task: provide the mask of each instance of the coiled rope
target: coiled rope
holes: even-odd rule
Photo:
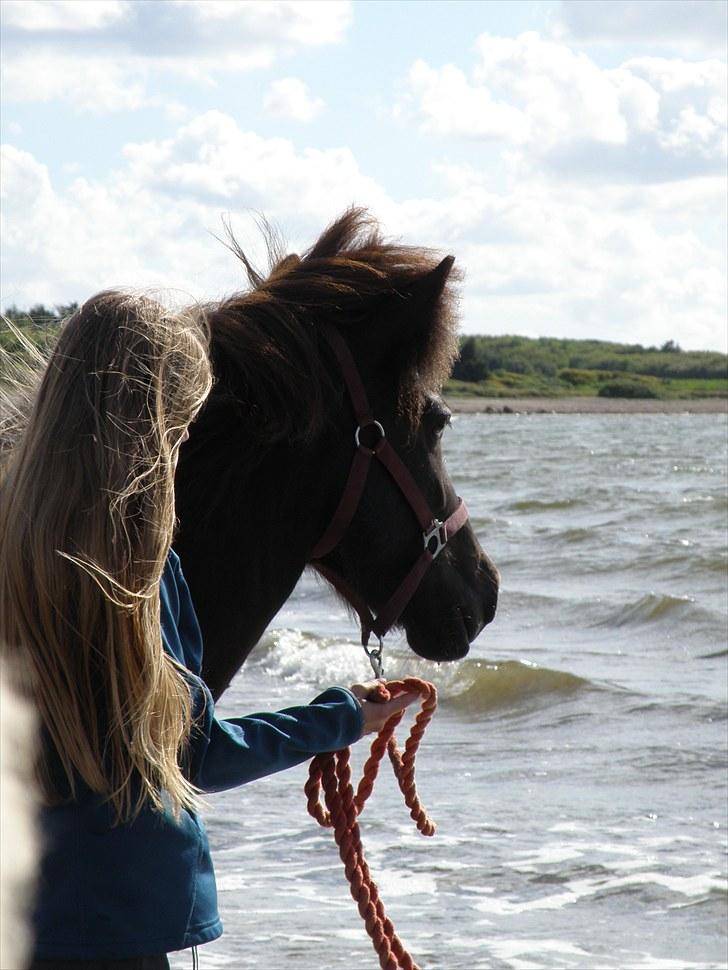
[[[402,754],[393,735],[405,712],[400,711],[389,719],[373,742],[355,795],[351,783],[350,749],[318,755],[311,762],[308,781],[305,786],[309,813],[324,827],[332,827],[351,891],[379,959],[382,970],[419,970],[397,935],[392,922],[387,916],[365,859],[357,819],[373,789],[382,758],[387,751],[404,800],[419,831],[427,837],[435,834],[436,824],[429,818],[418,797],[415,784],[415,756],[421,739],[434,713],[437,703],[437,692],[433,685],[418,678],[411,677],[380,684],[366,699],[384,702],[402,693],[418,693],[421,697],[421,708],[416,717]],[[320,795],[323,788],[325,807],[321,804]]]

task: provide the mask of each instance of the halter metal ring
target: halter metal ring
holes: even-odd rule
[[[379,421],[373,419],[364,425],[357,426],[355,433],[355,441],[357,448],[362,447],[360,440],[360,434],[363,429],[373,426],[377,429],[382,439],[386,437],[385,431],[382,425]]]

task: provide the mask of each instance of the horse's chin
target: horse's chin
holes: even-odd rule
[[[424,659],[436,662],[447,662],[461,660],[469,653],[470,643],[464,623],[460,623],[458,627],[450,626],[445,630],[439,631],[435,628],[423,627],[419,629],[411,624],[405,627],[408,643],[413,652]]]

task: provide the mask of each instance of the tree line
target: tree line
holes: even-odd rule
[[[576,387],[594,379],[595,375],[614,377],[637,375],[664,379],[728,379],[728,355],[711,351],[683,351],[676,342],[669,340],[659,347],[645,347],[639,344],[624,344],[597,340],[470,335],[460,338],[460,351],[452,375],[453,380],[476,384],[504,374],[517,375]],[[62,320],[78,309],[78,302],[48,306],[38,303],[23,311],[13,304],[2,314],[35,343],[45,344],[52,341]],[[12,353],[18,343],[9,328],[0,329],[0,345]]]
[[[48,346],[54,341],[62,320],[78,309],[79,304],[75,301],[67,304],[57,304],[50,307],[41,303],[35,304],[26,310],[20,309],[15,305],[6,308],[2,313],[3,319],[7,321],[27,339],[39,346]],[[0,326],[0,349],[13,354],[22,351],[22,343],[8,325]]]
[[[41,303],[32,305],[29,310],[20,310],[14,305],[4,310],[2,316],[19,326],[31,324],[36,328],[41,329],[54,328],[65,318],[77,310],[79,305],[76,301],[66,304],[57,304],[52,307],[47,307]]]
[[[582,383],[586,371],[646,375],[667,379],[693,378],[700,379],[728,379],[728,355],[710,351],[683,351],[672,339],[659,347],[647,347],[637,344],[622,344],[603,341],[548,338],[530,338],[515,336],[468,336],[461,338],[459,356],[452,375],[454,379],[467,382],[481,382],[496,374],[505,372],[554,379],[573,384]]]

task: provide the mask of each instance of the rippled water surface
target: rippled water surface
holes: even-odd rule
[[[446,441],[448,464],[458,491],[467,500],[477,533],[503,573],[499,614],[459,665],[436,667],[417,660],[400,641],[389,650],[388,676],[419,674],[437,682],[442,703],[421,747],[418,765],[419,792],[440,826],[434,840],[417,836],[387,774],[382,776],[361,820],[367,858],[400,935],[422,968],[655,968],[717,968],[726,966],[726,857],[727,423],[723,415],[465,415],[457,417]],[[210,798],[206,815],[217,869],[225,936],[200,950],[201,966],[264,969],[375,968],[377,961],[348,892],[331,834],[320,830],[305,812],[304,767]],[[312,578],[305,578],[219,706],[221,714],[244,713],[308,700],[321,687],[367,676],[354,628],[344,609]],[[190,967],[189,956],[178,956],[172,967]]]

